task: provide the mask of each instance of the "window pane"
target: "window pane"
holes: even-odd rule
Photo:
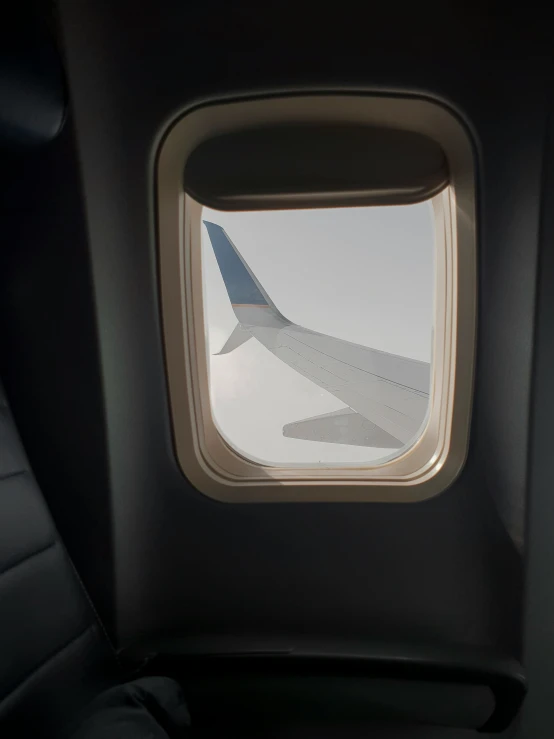
[[[434,310],[434,227],[431,203],[410,206],[225,213],[202,208],[202,256],[211,404],[214,420],[222,436],[241,455],[269,465],[367,464],[396,455],[418,438],[428,410]]]

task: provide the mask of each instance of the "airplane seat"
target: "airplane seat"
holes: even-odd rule
[[[100,691],[112,684],[117,674],[116,660],[99,621],[60,539],[44,500],[31,471],[13,422],[3,390],[0,385],[0,655],[0,725],[5,736],[62,736],[66,722]]]
[[[182,737],[189,724],[188,713],[179,684],[169,678],[149,677],[121,684],[123,674],[103,627],[56,530],[53,520],[31,471],[8,406],[3,389],[0,384],[0,732],[12,739],[31,736],[84,739],[116,737],[127,739]]]
[[[0,384],[0,729],[3,736],[64,736],[69,730],[72,718],[100,691],[114,682],[118,670],[113,652],[57,532],[48,508],[34,478],[14,424],[4,390]],[[65,94],[59,58],[52,46],[28,23],[19,28],[11,28],[2,50],[0,68],[0,145],[3,153],[31,154],[58,134],[65,115]],[[3,248],[16,248],[16,243],[11,239]]]
[[[168,678],[147,677],[126,684],[120,682],[126,677],[91,601],[64,546],[46,502],[32,472],[12,416],[3,386],[0,382],[0,734],[13,739],[31,736],[88,739],[116,736],[126,738],[182,736],[189,717],[179,684]],[[8,159],[25,163],[24,172],[32,172],[36,152],[46,149],[63,128],[67,113],[67,94],[60,57],[49,35],[24,17],[21,27],[10,27],[0,54],[0,150]],[[11,234],[3,244],[3,254],[20,247],[28,236]],[[11,192],[8,181],[7,212],[18,209],[18,191]],[[6,358],[11,349],[3,333],[1,339]]]

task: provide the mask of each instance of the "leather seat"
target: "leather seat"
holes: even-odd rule
[[[78,732],[79,739],[94,737],[181,737],[188,724],[188,714],[179,684],[168,678],[144,678],[125,685],[113,648],[58,533],[45,500],[35,480],[14,423],[3,388],[0,383],[0,734],[11,739],[34,736],[64,738]],[[41,23],[32,24],[25,14],[19,27],[10,27],[10,44],[1,50],[0,73],[3,83],[0,93],[0,150],[14,158],[16,171],[25,160],[30,174],[36,160],[29,155],[57,138],[65,121],[67,103],[61,61],[52,40],[43,36]],[[24,240],[12,235],[5,240],[10,251],[21,247]]]
[[[60,538],[45,502],[34,478],[15,427],[3,390],[0,385],[0,724],[3,736],[64,736],[71,731],[82,709],[94,696],[117,680],[118,669],[114,653]]]

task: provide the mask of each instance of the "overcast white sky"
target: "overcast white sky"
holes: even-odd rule
[[[269,296],[284,316],[301,326],[362,345],[430,362],[434,291],[434,234],[431,204],[425,204],[393,207],[228,213],[203,208],[202,218],[223,226]],[[214,419],[222,435],[243,455],[271,464],[306,463],[367,463],[396,451],[284,438],[281,431],[285,424],[346,407],[339,400],[293,370],[253,339],[229,354],[215,357],[237,324],[205,227],[201,226],[205,299],[207,315],[211,398]]]

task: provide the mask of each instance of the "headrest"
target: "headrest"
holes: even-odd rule
[[[66,108],[66,93],[61,58],[52,38],[36,29],[21,29],[3,29],[0,47],[0,147],[5,148],[29,149],[48,142],[55,138],[63,126]]]

